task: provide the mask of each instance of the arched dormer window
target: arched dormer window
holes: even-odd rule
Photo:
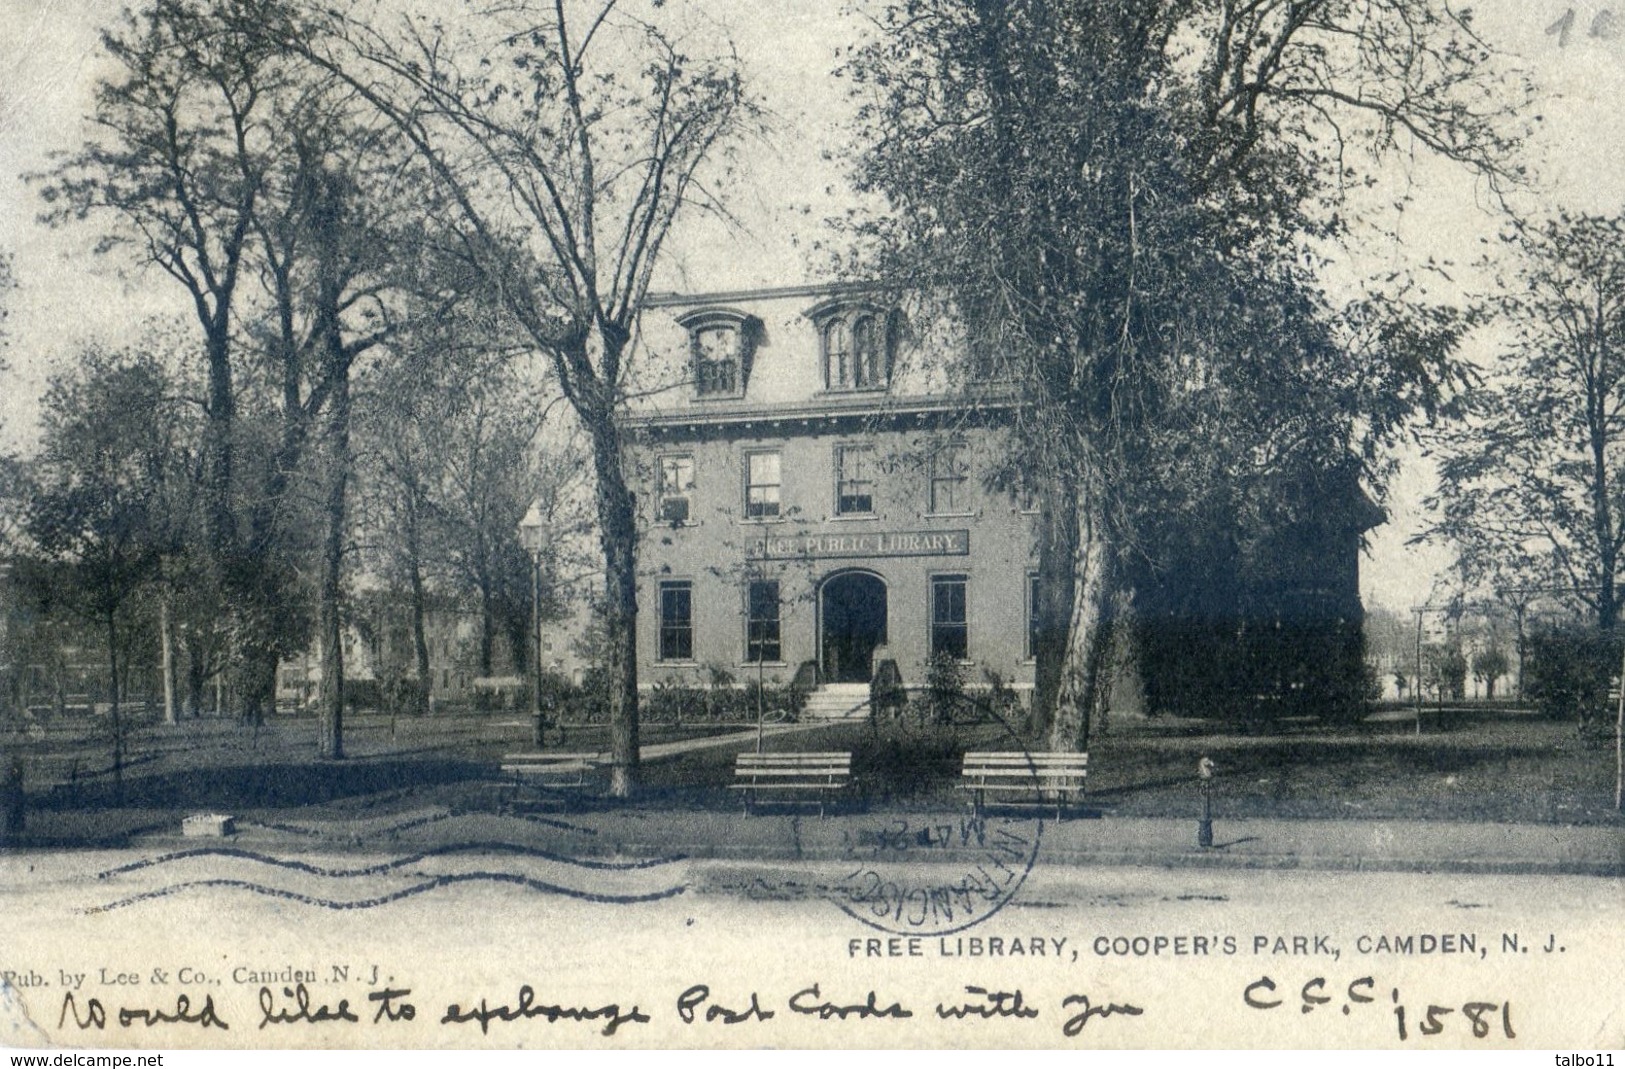
[[[703,309],[678,317],[678,323],[688,331],[690,340],[690,373],[698,398],[738,398],[744,395],[750,371],[753,354],[760,337],[761,323],[756,318],[732,309]]]
[[[867,304],[852,302],[848,297],[823,302],[807,313],[819,327],[823,378],[826,389],[833,391],[864,390],[882,390],[888,387],[895,336],[894,316]]]

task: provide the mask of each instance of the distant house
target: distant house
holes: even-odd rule
[[[345,627],[343,659],[345,680],[352,704],[370,706],[386,701],[391,690],[417,678],[417,660],[409,605],[403,599],[372,591],[361,598]],[[471,701],[478,677],[479,614],[439,598],[425,614],[431,703]],[[277,680],[277,703],[281,708],[306,708],[314,705],[322,680],[322,650],[319,636],[308,650],[279,664]],[[513,675],[511,651],[500,641],[497,648],[503,675]]]

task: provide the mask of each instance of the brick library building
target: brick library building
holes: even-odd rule
[[[786,683],[810,661],[822,683],[858,691],[884,659],[895,662],[906,686],[921,686],[931,656],[945,653],[963,662],[972,681],[991,671],[1020,690],[1032,687],[1033,665],[1029,625],[1036,556],[1035,513],[1014,495],[988,489],[986,476],[998,462],[1009,409],[992,403],[971,412],[942,379],[942,362],[926,359],[935,340],[908,332],[896,311],[851,288],[803,287],[653,299],[642,324],[643,368],[658,377],[628,419],[628,438],[641,515],[639,648],[642,682],[700,683],[718,666],[733,676]]]
[[[1032,690],[1038,517],[1034,503],[990,476],[1006,472],[1013,402],[990,395],[973,404],[949,382],[953,337],[928,325],[911,325],[871,293],[853,288],[804,287],[652,299],[639,342],[651,381],[639,384],[626,435],[641,512],[639,652],[643,683],[706,683],[713,671],[783,683],[815,666],[820,684],[858,698],[882,660],[894,662],[906,687],[921,687],[932,656],[959,659],[972,686],[996,676],[1022,693]],[[1245,524],[1210,532],[1135,580],[1134,673],[1113,707],[1205,717],[1343,716],[1358,710],[1364,670],[1358,571],[1361,538],[1384,516],[1362,491],[1357,464],[1326,470],[1307,468],[1258,481],[1259,505]]]

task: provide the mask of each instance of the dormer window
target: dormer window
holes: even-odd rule
[[[760,321],[732,309],[705,309],[680,317],[679,323],[689,331],[691,377],[698,398],[738,398],[744,395],[752,356],[760,329]]]
[[[719,395],[736,395],[739,391],[739,332],[731,326],[713,326],[694,332],[694,369],[697,392],[702,396]]]
[[[828,390],[881,390],[887,388],[890,370],[892,344],[891,316],[870,306],[851,304],[849,300],[824,303],[807,313],[819,325],[824,384]]]

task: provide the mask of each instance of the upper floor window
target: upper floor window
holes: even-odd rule
[[[760,331],[759,321],[743,313],[729,309],[707,309],[685,314],[677,321],[689,331],[691,371],[697,397],[706,398],[740,397],[744,394],[750,370],[751,359]]]
[[[819,324],[825,387],[831,390],[862,390],[886,388],[890,372],[891,348],[890,316],[867,306],[855,306],[837,301],[823,303],[808,314]]]
[[[873,449],[866,445],[836,447],[836,513],[843,516],[872,514],[874,510],[874,492]]]
[[[694,460],[692,454],[666,454],[659,457],[658,484],[659,522],[675,524],[686,523],[691,519],[691,498],[694,487]]]
[[[695,331],[693,336],[694,372],[697,393],[701,396],[727,395],[734,396],[740,392],[739,335],[736,328],[725,324]]]
[[[946,442],[938,445],[931,454],[928,511],[934,514],[951,514],[969,511],[969,467],[966,448],[962,442]]]
[[[745,515],[751,519],[776,519],[780,514],[781,468],[780,454],[776,451],[747,453],[746,458],[746,482]]]

